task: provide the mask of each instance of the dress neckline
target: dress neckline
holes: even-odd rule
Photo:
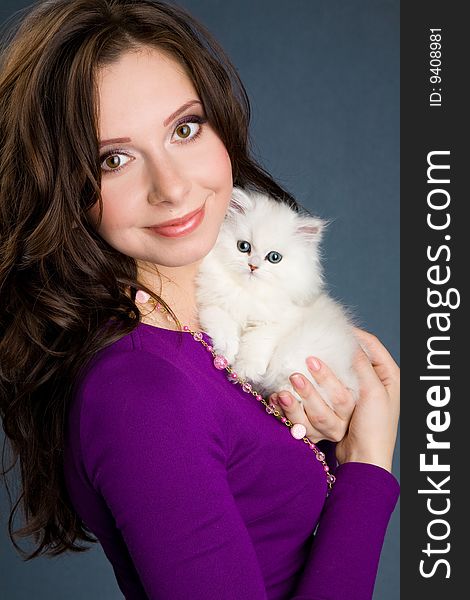
[[[174,330],[161,327],[142,322],[141,322],[137,325],[151,328],[159,331],[163,331],[176,334],[182,333],[184,334],[188,334],[192,335],[190,331],[186,331]],[[209,334],[205,331],[201,329],[200,328],[201,334],[202,332],[205,336],[209,336]]]

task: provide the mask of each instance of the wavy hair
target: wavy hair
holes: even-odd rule
[[[0,409],[5,435],[2,458],[3,475],[10,502],[8,529],[12,543],[26,561],[44,553],[53,556],[69,551],[79,552],[90,549],[82,542],[98,542],[75,511],[68,496],[63,475],[63,446],[67,411],[80,372],[98,351],[132,331],[140,321],[140,314],[134,302],[136,289],[143,288],[168,309],[181,332],[181,324],[169,306],[137,280],[136,260],[117,251],[101,238],[87,217],[87,211],[98,202],[102,214],[101,177],[98,140],[97,70],[118,60],[122,53],[148,46],[167,52],[185,68],[202,102],[208,121],[222,140],[231,159],[234,185],[264,192],[298,210],[297,202],[253,159],[249,135],[250,105],[246,90],[229,58],[207,29],[179,6],[151,0],[47,0],[33,5],[6,36],[0,56],[0,320]],[[18,470],[20,486],[15,502],[12,498],[6,474]],[[33,538],[36,547],[29,555],[15,542],[17,538]],[[23,515],[24,525],[15,531],[14,522],[18,510]]]

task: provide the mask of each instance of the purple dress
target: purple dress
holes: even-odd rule
[[[399,495],[399,484],[393,475],[378,466],[362,463],[347,463],[336,468],[337,481],[328,499],[324,468],[304,442],[292,438],[287,427],[265,412],[264,406],[227,379],[227,372],[214,369],[212,355],[189,334],[139,324],[137,329],[98,353],[83,373],[68,415],[64,466],[67,489],[77,513],[99,541],[111,563],[121,591],[128,600],[364,600],[371,599],[385,531]]]

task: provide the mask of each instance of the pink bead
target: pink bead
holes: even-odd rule
[[[302,439],[306,434],[306,428],[303,424],[297,423],[292,426],[290,430],[292,436],[296,439]]]
[[[183,328],[184,331],[188,331],[190,330],[188,326],[186,325],[184,325]]]
[[[324,467],[323,466],[325,472],[328,472],[329,470],[329,466],[325,464]]]
[[[136,298],[135,298],[137,302],[145,304],[148,300],[149,300],[150,296],[149,294],[142,290],[138,290],[136,294]]]
[[[234,371],[231,372],[233,373],[230,373],[229,377],[236,380],[237,378],[238,380],[238,374]]]
[[[284,423],[288,420],[287,419],[286,417],[281,417],[281,422]]]
[[[214,365],[217,369],[221,370],[225,369],[228,364],[228,362],[226,358],[220,355],[217,355],[214,359]]]
[[[261,395],[259,394],[258,393],[255,397],[257,401],[261,401],[263,399]]]
[[[212,352],[213,348],[211,345],[208,345],[206,349],[208,350],[206,351]]]

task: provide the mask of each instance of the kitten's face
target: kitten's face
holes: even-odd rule
[[[280,203],[263,194],[243,191],[238,188],[234,188],[231,205],[221,229],[213,253],[221,262],[227,271],[238,284],[257,293],[264,291],[275,294],[286,294],[295,302],[302,303],[306,298],[319,291],[321,284],[321,268],[319,262],[318,248],[323,222],[317,218],[297,214],[285,204]]]

